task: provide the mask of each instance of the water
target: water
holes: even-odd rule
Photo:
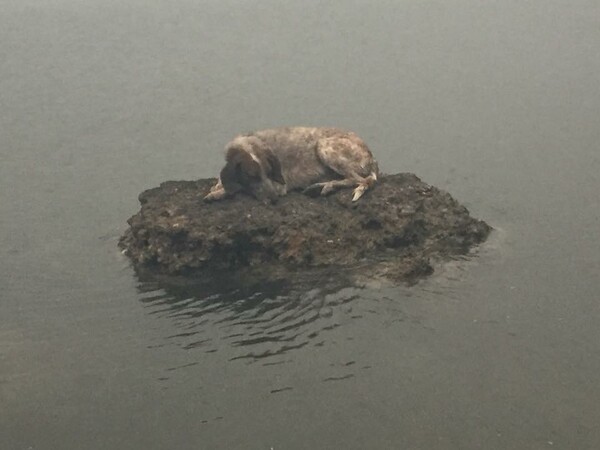
[[[0,449],[322,449],[471,448],[495,449],[596,448],[600,447],[600,335],[599,318],[600,222],[600,82],[600,7],[593,1],[470,2],[465,0],[372,2],[186,1],[0,0],[0,248]],[[137,278],[115,246],[127,218],[137,210],[137,193],[167,180],[215,176],[222,163],[222,145],[237,132],[288,124],[338,125],[355,130],[370,144],[385,172],[411,171],[451,193],[498,230],[471,258],[441,266],[433,277],[413,287],[374,285],[354,289],[325,274],[318,282],[265,286],[158,284]]]

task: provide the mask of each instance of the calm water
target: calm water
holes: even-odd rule
[[[0,0],[0,448],[5,449],[496,449],[600,449],[600,126],[600,3],[593,1],[333,1],[324,6],[312,1]],[[272,286],[236,286],[227,280],[217,286],[161,285],[138,279],[115,245],[137,205],[138,193],[165,180],[214,176],[221,165],[223,144],[237,132],[286,124],[338,125],[355,130],[367,140],[386,172],[410,171],[448,191],[498,230],[472,258],[442,266],[433,277],[414,287],[375,286],[348,288],[336,276]]]

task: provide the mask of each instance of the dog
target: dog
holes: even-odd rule
[[[267,200],[274,202],[280,197],[293,190],[303,190],[306,194],[316,193],[327,195],[341,188],[354,187],[352,201],[357,201],[376,183],[379,174],[378,165],[367,145],[355,133],[336,128],[298,127],[289,127],[264,130],[238,136],[226,145],[226,163],[216,183],[204,198],[205,201],[221,200],[238,192],[245,192],[262,201]]]

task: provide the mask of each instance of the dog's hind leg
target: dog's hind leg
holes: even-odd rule
[[[354,189],[352,201],[356,201],[361,198],[365,191],[371,187],[377,180],[377,173],[374,171],[368,176],[363,179],[363,181],[359,182],[358,186]]]
[[[348,179],[334,180],[323,182],[315,183],[311,185],[304,189],[303,193],[310,194],[320,190],[320,195],[324,196],[334,192],[341,188],[356,186],[357,182],[355,179]]]
[[[353,192],[353,196],[352,201],[356,201],[362,197],[366,190],[368,190],[377,180],[377,174],[374,172],[365,178],[355,173],[351,173],[349,178],[346,178],[338,180],[333,180],[325,182],[315,183],[307,187],[303,192],[309,195],[318,190],[320,190],[320,195],[324,196],[334,192],[341,188],[351,187],[356,186]]]
[[[371,187],[377,180],[378,170],[377,164],[367,146],[359,137],[352,133],[321,139],[318,144],[317,155],[323,163],[344,178],[340,180],[335,180],[323,183],[316,183],[323,186],[321,193],[325,195],[338,188],[355,186],[352,201],[356,201],[361,198],[365,191]],[[307,189],[311,189],[314,185]]]
[[[320,195],[326,195],[333,192],[339,188],[356,186],[353,192],[352,202],[359,200],[368,189],[372,187],[377,180],[377,176],[375,172],[366,177],[362,177],[355,173],[351,173],[349,178],[322,183],[316,183],[324,186]]]

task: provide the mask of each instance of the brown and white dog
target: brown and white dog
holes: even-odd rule
[[[218,181],[203,199],[207,201],[219,200],[243,190],[260,200],[274,200],[292,190],[302,189],[306,192],[320,192],[324,196],[342,187],[354,187],[352,200],[356,202],[378,179],[378,165],[365,143],[354,133],[335,128],[291,127],[265,130],[237,136],[226,147],[226,165],[221,171]]]

